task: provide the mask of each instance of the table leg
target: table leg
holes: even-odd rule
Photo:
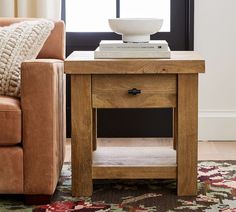
[[[173,109],[173,149],[175,150],[177,149],[178,137],[178,114],[177,105],[176,108]]]
[[[94,152],[97,148],[97,109],[93,109],[93,150]]]
[[[197,194],[197,141],[198,119],[198,74],[178,74],[178,108],[177,106],[178,113],[178,134],[177,157],[177,165],[178,169],[177,178],[177,192],[179,196],[189,196]]]
[[[91,92],[91,75],[71,75],[71,110],[72,118],[71,116],[72,124],[72,196],[88,196],[92,195],[92,115]]]

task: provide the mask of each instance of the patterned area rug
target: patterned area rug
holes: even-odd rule
[[[154,180],[126,181],[122,180],[96,181],[94,183],[94,192],[92,198],[75,198],[71,197],[71,167],[69,163],[64,165],[60,180],[52,202],[50,205],[35,206],[36,207],[31,208],[24,206],[22,201],[17,199],[15,196],[9,197],[0,197],[0,212],[12,210],[23,211],[45,212],[54,211],[60,212],[69,211],[94,212],[112,211],[145,212],[166,211],[170,212],[175,211],[197,211],[215,212],[219,211],[226,212],[236,212],[236,161],[217,161],[213,162],[205,161],[198,164],[198,195],[195,197],[176,197],[176,182],[173,180]]]

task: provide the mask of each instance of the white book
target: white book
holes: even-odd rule
[[[164,40],[151,40],[150,42],[146,43],[123,43],[123,41],[119,40],[102,40],[99,45],[101,51],[105,50],[114,51],[134,51],[132,50],[139,51],[148,51],[153,50],[164,51],[168,51],[168,43]]]
[[[171,53],[170,50],[166,51],[103,51],[105,50],[100,51],[99,46],[94,52],[94,58],[97,59],[108,59],[115,58],[113,59],[138,58],[157,58],[168,59],[171,57]]]

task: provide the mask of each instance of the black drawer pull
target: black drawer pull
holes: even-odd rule
[[[128,94],[137,95],[137,94],[141,94],[141,90],[134,88],[129,90],[128,89]]]

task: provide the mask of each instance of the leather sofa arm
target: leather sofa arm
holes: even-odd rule
[[[53,194],[57,184],[64,158],[65,130],[65,85],[64,64],[62,60],[46,59],[37,59],[22,63],[21,84],[21,103],[23,115],[23,130],[24,180],[24,194],[44,194],[49,195]]]

